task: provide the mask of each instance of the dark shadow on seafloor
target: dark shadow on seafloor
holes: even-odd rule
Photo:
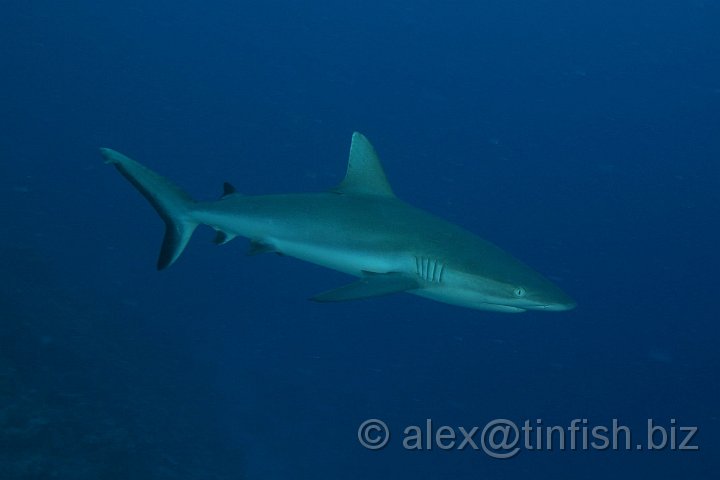
[[[180,350],[156,345],[142,330],[143,319],[130,318],[118,300],[102,301],[64,286],[48,262],[28,248],[1,248],[0,253],[0,478],[5,480],[58,478],[63,479],[238,479],[244,478],[242,452],[227,446],[223,440],[222,421],[212,409],[213,388],[203,382],[202,367],[186,368],[189,361]]]

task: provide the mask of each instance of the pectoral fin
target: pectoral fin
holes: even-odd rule
[[[419,288],[420,284],[417,278],[400,272],[379,273],[368,273],[356,282],[339,288],[321,293],[311,298],[311,300],[319,302],[336,302],[363,299],[387,295],[402,292]]]

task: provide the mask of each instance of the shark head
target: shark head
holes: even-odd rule
[[[530,271],[531,275],[524,275],[517,278],[504,278],[500,279],[474,272],[459,271],[448,268],[444,275],[442,285],[417,292],[418,294],[449,303],[480,310],[510,313],[516,313],[532,310],[553,312],[570,310],[577,306],[575,302],[557,286],[534,272]]]
[[[416,292],[417,294],[453,304],[480,310],[513,313],[523,312],[528,310],[545,311],[563,311],[573,309],[577,304],[555,284],[524,264],[493,245],[483,242],[481,252],[470,256],[456,257],[454,261],[438,262],[435,269],[433,260],[427,261],[428,267],[423,267],[424,261],[420,259],[418,272],[427,282],[424,289]],[[425,274],[426,271],[439,271],[439,274]]]
[[[502,312],[523,312],[527,310],[537,310],[549,312],[558,312],[575,308],[575,301],[556,285],[533,271],[529,270],[516,277],[496,278],[489,276],[474,274],[458,274],[462,287],[457,290],[458,297],[469,303],[474,308]],[[453,284],[452,280],[448,277],[448,284]]]
[[[531,281],[527,278],[512,282],[506,282],[488,281],[488,279],[480,279],[476,284],[476,294],[480,295],[483,303],[490,310],[514,312],[520,312],[528,310],[551,311],[563,311],[573,309],[577,304],[557,286],[543,278],[536,278]]]

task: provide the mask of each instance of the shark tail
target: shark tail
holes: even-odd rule
[[[166,227],[165,234],[157,264],[158,270],[162,270],[173,264],[182,253],[199,223],[192,217],[195,201],[183,190],[165,178],[137,162],[112,149],[100,148],[106,164],[112,164],[151,204],[159,214],[165,223]]]

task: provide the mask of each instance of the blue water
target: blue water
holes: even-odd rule
[[[720,199],[720,4],[714,0],[558,1],[505,0],[436,2],[413,0],[351,2],[271,0],[261,2],[8,0],[0,8],[0,479],[172,478],[195,479],[284,478],[714,478],[719,468],[720,337],[716,314]],[[479,233],[553,279],[579,302],[572,313],[505,315],[458,308],[407,295],[334,305],[308,303],[307,297],[350,281],[344,275],[274,254],[245,257],[245,240],[215,247],[210,230],[199,230],[178,264],[158,274],[154,267],[163,228],[155,212],[97,153],[100,146],[115,148],[167,175],[199,199],[217,198],[226,180],[246,194],[323,190],[341,181],[352,131],[365,132],[379,152],[394,190],[401,198]],[[696,451],[522,451],[514,458],[499,461],[480,451],[405,451],[401,429],[429,419],[437,425],[480,427],[496,417],[564,426],[576,418],[607,426],[616,418],[641,438],[647,423],[697,427]],[[385,449],[370,452],[358,444],[357,427],[367,418],[383,419],[394,433]]]

